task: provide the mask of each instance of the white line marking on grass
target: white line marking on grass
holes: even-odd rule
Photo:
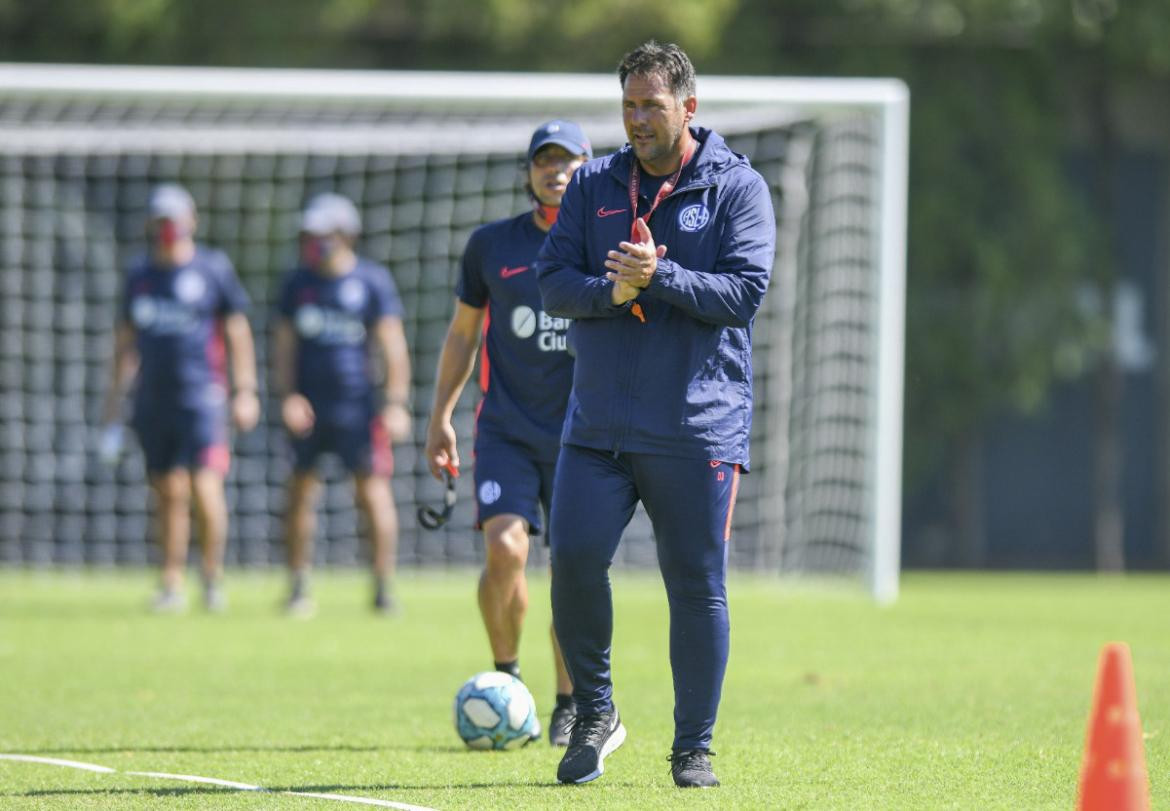
[[[437,811],[432,808],[387,800],[331,793],[302,792],[288,790],[276,791],[260,786],[240,782],[201,776],[139,771],[120,772],[125,775],[147,777],[215,785],[238,790],[282,794],[288,796],[304,797],[396,809],[400,811]],[[0,760],[4,760],[35,763],[73,768],[101,773],[119,773],[115,769],[105,766],[62,759],[18,754],[0,754]]]
[[[246,791],[269,791],[263,787],[239,782],[208,777],[150,772],[128,771],[123,773],[129,775],[149,777],[215,785]]]
[[[116,773],[115,769],[99,765],[62,759],[16,754],[0,754],[0,760],[4,760],[35,763],[66,767],[101,773]]]

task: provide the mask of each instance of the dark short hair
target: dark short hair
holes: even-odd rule
[[[695,73],[693,65],[685,52],[673,43],[660,44],[654,40],[649,40],[624,56],[618,66],[619,81],[623,89],[628,75],[645,76],[656,75],[665,79],[672,93],[680,100],[695,95]]]

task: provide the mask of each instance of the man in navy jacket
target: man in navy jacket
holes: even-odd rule
[[[601,775],[604,758],[624,741],[625,731],[613,702],[610,663],[613,617],[608,571],[621,536],[640,499],[652,521],[670,608],[670,652],[675,694],[675,736],[671,758],[674,782],[681,787],[718,785],[708,755],[727,660],[729,630],[725,583],[727,548],[738,477],[747,467],[752,404],[751,327],[768,285],[775,249],[775,220],[769,187],[744,157],[731,151],[716,132],[690,126],[697,105],[693,67],[682,49],[649,41],[627,55],[619,67],[627,147],[578,169],[563,199],[559,218],[538,256],[537,271],[546,312],[574,320],[568,338],[576,363],[559,456],[551,514],[554,621],[573,683],[579,718],[557,773],[561,782],[584,783]]]

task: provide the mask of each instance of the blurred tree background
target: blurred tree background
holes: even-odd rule
[[[249,0],[0,0],[0,58],[8,61],[297,67],[611,72],[624,51],[650,37],[683,45],[702,74],[897,76],[911,86],[912,120],[907,329],[906,451],[907,563],[933,565],[998,565],[991,549],[987,490],[1013,471],[986,464],[988,437],[1000,421],[1038,418],[1065,387],[1085,386],[1092,394],[1083,431],[1090,441],[1090,555],[1067,562],[1115,570],[1126,566],[1125,370],[1117,354],[1114,315],[1126,252],[1117,179],[1133,131],[1149,116],[1165,122],[1170,86],[1170,11],[1165,0],[645,0],[635,5],[616,0]],[[1159,335],[1155,417],[1141,450],[1156,454],[1153,503],[1170,503],[1170,412],[1166,345],[1167,294],[1159,283],[1150,305]],[[1139,539],[1138,566],[1170,562],[1170,523],[1164,513],[1153,521],[1156,537]],[[1150,248],[1166,276],[1164,242]],[[1165,187],[1166,147],[1155,162]]]

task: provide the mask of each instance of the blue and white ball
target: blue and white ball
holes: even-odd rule
[[[524,683],[507,673],[490,671],[479,673],[466,681],[459,690],[454,700],[454,714],[456,731],[469,748],[484,750],[507,750],[519,748],[540,737],[541,730],[533,698]]]

